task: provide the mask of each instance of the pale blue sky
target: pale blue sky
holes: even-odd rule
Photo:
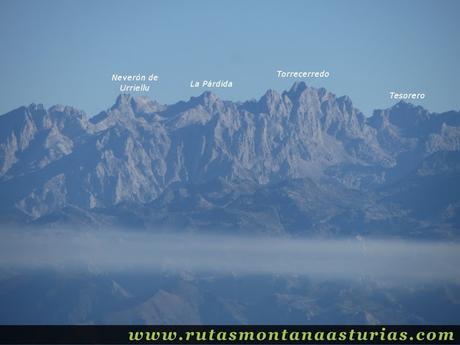
[[[223,99],[242,100],[259,97],[269,88],[279,90],[288,89],[294,80],[277,80],[275,70],[328,70],[332,75],[326,80],[306,80],[308,85],[325,87],[338,95],[348,94],[357,107],[369,115],[372,109],[386,107],[396,102],[389,99],[388,91],[417,91],[427,93],[426,99],[418,102],[433,111],[460,109],[460,27],[459,23],[460,0],[426,0],[370,1],[366,0],[308,1],[281,0],[277,1],[204,1],[139,0],[131,1],[66,1],[60,0],[38,1],[0,0],[0,114],[33,101],[48,106],[59,103],[77,106],[91,115],[110,106],[118,93],[117,85],[111,81],[111,73],[158,73],[161,83],[152,87],[147,96],[162,103],[172,103],[202,93],[204,89],[190,89],[190,79],[231,79],[234,83],[234,88],[212,90]]]

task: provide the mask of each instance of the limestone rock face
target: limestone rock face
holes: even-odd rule
[[[110,208],[125,203],[144,205],[161,200],[160,196],[173,190],[220,181],[228,188],[238,190],[237,185],[265,187],[285,181],[305,179],[315,184],[334,183],[348,190],[371,191],[399,181],[413,172],[436,174],[437,165],[443,173],[452,165],[453,156],[460,150],[460,113],[452,111],[440,114],[429,113],[426,109],[402,102],[388,109],[375,111],[368,119],[354,106],[348,96],[338,97],[326,90],[309,87],[303,83],[295,83],[290,90],[280,93],[269,89],[260,99],[239,103],[222,100],[210,92],[172,105],[161,105],[145,97],[119,96],[112,107],[90,118],[77,109],[66,106],[54,106],[48,109],[36,104],[16,109],[0,117],[0,209],[3,216],[17,212],[35,220],[68,207],[86,210]],[[199,205],[215,206],[212,200],[202,199]],[[449,153],[449,164],[442,161],[442,153]],[[217,193],[230,195],[221,189]]]

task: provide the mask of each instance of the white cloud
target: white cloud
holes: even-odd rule
[[[440,242],[420,242],[354,239],[338,240],[318,240],[264,237],[240,237],[209,235],[200,235],[158,234],[106,231],[88,233],[73,231],[42,231],[33,233],[15,232],[3,233],[0,238],[0,267],[17,269],[54,268],[67,270],[80,269],[89,269],[103,271],[180,271],[246,274],[274,274],[305,275],[318,279],[372,279],[387,284],[434,283],[441,281],[460,282],[460,244]]]

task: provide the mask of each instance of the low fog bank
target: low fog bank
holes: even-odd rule
[[[460,243],[367,240],[360,238],[344,240],[317,240],[263,237],[236,237],[228,236],[131,233],[110,231],[84,233],[71,231],[60,232],[54,231],[44,231],[31,233],[3,231],[0,237],[0,266],[4,269],[37,269],[47,268],[67,270],[88,270],[102,272],[181,272],[186,271],[199,273],[208,272],[227,274],[272,274],[303,275],[319,279],[372,279],[385,283],[437,283],[442,281],[460,283]]]

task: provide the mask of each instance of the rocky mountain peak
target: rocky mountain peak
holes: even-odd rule
[[[133,111],[136,114],[147,114],[156,112],[160,111],[165,108],[157,102],[153,100],[146,96],[137,96],[135,97],[129,94],[120,94],[117,98],[114,104],[111,109],[114,110],[124,111],[129,110]]]
[[[373,116],[369,119],[369,123],[374,126],[391,126],[407,132],[411,132],[416,131],[420,126],[424,127],[433,116],[427,110],[420,106],[416,106],[410,103],[403,101],[399,101],[398,103],[387,109],[379,110],[374,111]]]
[[[111,107],[114,108],[121,109],[121,108],[126,106],[130,106],[132,101],[135,98],[129,94],[119,94],[116,99],[115,104]]]
[[[309,178],[315,181],[330,179],[349,188],[367,188],[385,183],[387,176],[400,174],[392,170],[402,153],[417,152],[417,159],[410,163],[413,169],[429,152],[456,149],[459,123],[457,113],[432,115],[422,108],[401,103],[391,108],[377,112],[369,119],[364,118],[347,96],[337,97],[325,89],[309,87],[303,82],[298,82],[282,94],[270,89],[258,100],[241,103],[220,100],[216,95],[208,91],[187,101],[169,105],[160,105],[146,97],[136,97],[126,94],[119,95],[113,106],[88,120],[75,108],[57,105],[46,110],[40,105],[19,108],[0,117],[0,179],[0,191],[6,196],[3,202],[37,218],[69,204],[78,207],[111,207],[121,202],[142,203],[153,201],[169,188],[219,179],[226,181],[248,181],[252,184],[264,185],[294,178]],[[436,118],[436,122],[424,121],[422,131],[413,116]]]
[[[305,82],[301,81],[299,82],[295,82],[289,90],[288,93],[292,95],[297,95],[301,93],[308,88],[307,84]]]
[[[216,103],[217,103],[221,102],[218,96],[210,91],[205,91],[200,95],[196,97],[192,97],[189,101],[193,104],[198,104],[203,106],[204,107],[211,107]]]
[[[283,113],[285,110],[282,97],[277,91],[270,89],[260,98],[258,102],[261,112],[272,114],[279,112]]]

